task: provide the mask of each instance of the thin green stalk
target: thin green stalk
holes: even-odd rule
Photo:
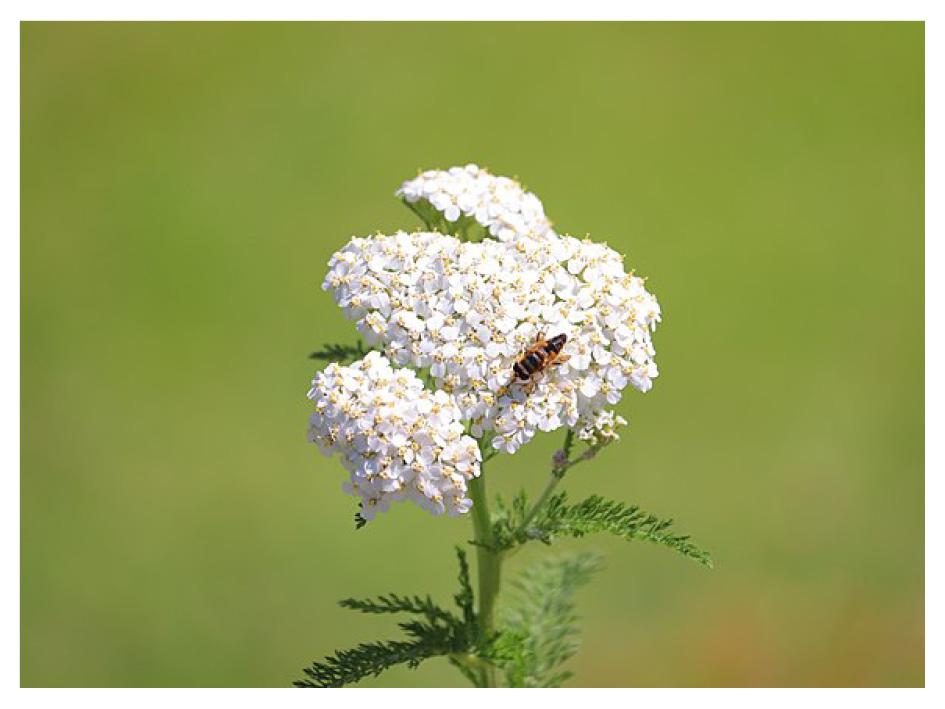
[[[563,463],[556,461],[553,465],[550,478],[540,497],[527,514],[519,527],[519,531],[524,530],[534,519],[569,469],[583,460],[583,458],[571,460],[570,455],[573,448],[574,440],[573,430],[569,428],[566,432],[562,450],[558,452],[564,457]]]
[[[521,524],[520,529],[524,530],[531,523],[563,477],[563,475],[557,475],[553,471],[544,490],[539,498],[528,513]]]
[[[478,599],[479,604],[478,621],[481,641],[486,642],[494,632],[495,622],[495,605],[501,581],[501,555],[493,551],[494,539],[489,511],[483,471],[479,476],[471,481],[469,488],[470,497],[473,502],[472,509],[475,539],[477,543]],[[490,666],[481,670],[483,687],[496,687],[494,669]]]

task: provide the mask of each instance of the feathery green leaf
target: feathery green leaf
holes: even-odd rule
[[[379,614],[386,614],[403,612],[421,615],[431,620],[441,620],[448,623],[452,623],[456,620],[452,613],[441,608],[434,603],[430,597],[410,596],[400,596],[396,594],[379,595],[376,599],[345,599],[339,602],[342,607],[366,613]]]
[[[411,641],[395,641],[364,643],[352,649],[339,651],[320,662],[315,663],[303,670],[307,678],[293,683],[297,687],[313,688],[322,687],[340,687],[354,683],[369,676],[376,676],[388,668],[400,664],[415,668],[425,659],[465,650],[464,645],[455,638],[452,627],[419,624],[411,632],[415,639]]]
[[[323,360],[329,362],[336,362],[340,364],[347,364],[360,359],[370,352],[370,349],[365,349],[362,342],[359,339],[355,345],[341,344],[326,344],[323,349],[314,351],[309,354],[308,358],[316,360]]]
[[[511,584],[511,599],[501,610],[502,631],[491,649],[491,658],[503,671],[509,687],[557,687],[570,676],[570,672],[558,670],[559,666],[576,652],[578,630],[573,598],[575,591],[587,583],[593,574],[602,567],[602,558],[596,553],[584,553],[556,559],[546,559],[529,568]]]
[[[474,607],[474,593],[470,582],[469,567],[465,550],[457,546],[456,550],[459,566],[459,582],[460,590],[454,597],[455,602],[462,612],[464,623],[473,628],[476,622],[476,617]]]
[[[549,545],[556,537],[580,537],[587,534],[604,532],[613,534],[628,540],[642,540],[668,547],[707,566],[712,566],[709,554],[692,543],[688,535],[676,534],[671,528],[673,521],[661,519],[634,506],[593,495],[573,505],[568,505],[566,492],[551,496],[532,521],[525,525],[527,504],[524,495],[517,496],[511,507],[500,506],[494,522],[495,547],[500,550],[509,549],[532,540],[539,540]]]
[[[293,683],[298,687],[339,687],[350,684],[372,675],[376,676],[391,666],[406,663],[411,669],[427,658],[445,655],[476,685],[480,681],[470,666],[477,632],[473,590],[469,578],[469,569],[465,552],[457,547],[460,591],[453,597],[462,612],[462,618],[434,603],[430,597],[406,596],[391,593],[372,599],[346,599],[339,602],[342,607],[366,613],[379,614],[408,613],[423,618],[400,622],[399,627],[410,639],[404,640],[363,643],[351,649],[339,651],[305,669],[306,678]]]

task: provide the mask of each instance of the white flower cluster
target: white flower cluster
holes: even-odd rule
[[[402,233],[356,238],[332,257],[324,284],[371,345],[380,345],[395,363],[429,369],[440,390],[451,395],[474,437],[491,431],[493,447],[512,454],[539,431],[550,431],[592,420],[607,406],[617,404],[627,384],[647,392],[658,373],[651,334],[660,318],[659,304],[640,278],[624,272],[622,257],[606,245],[547,232],[540,238],[518,233],[503,241],[464,242],[441,233]],[[548,368],[528,382],[513,381],[512,366],[541,334],[550,337],[564,333],[568,339],[561,353],[569,360]]]
[[[518,182],[506,177],[497,177],[473,164],[462,167],[454,167],[446,171],[432,170],[424,172],[414,179],[406,181],[396,193],[412,204],[425,199],[450,222],[456,222],[462,216],[472,218],[500,240],[508,240],[520,235],[542,236],[551,230],[551,224],[545,215],[542,204],[534,194],[524,190]]]
[[[617,431],[628,423],[623,417],[609,410],[601,411],[592,419],[588,421],[578,430],[577,437],[592,446],[599,446],[618,441],[620,437]]]
[[[309,423],[309,435],[327,455],[338,452],[351,477],[344,489],[362,500],[361,516],[368,520],[388,509],[392,501],[411,500],[435,515],[457,516],[468,511],[473,503],[466,497],[467,481],[479,475],[481,456],[476,440],[464,434],[459,411],[452,399],[444,392],[430,393],[414,372],[406,369],[394,370],[389,361],[378,352],[372,352],[351,366],[331,365],[318,374],[308,395],[316,404]]]

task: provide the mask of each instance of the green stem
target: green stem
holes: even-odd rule
[[[553,471],[547,484],[544,490],[539,498],[528,513],[521,524],[520,529],[523,530],[532,522],[542,507],[551,495],[555,488],[564,476],[556,474],[557,471]]]
[[[552,468],[550,479],[539,498],[528,513],[519,527],[519,531],[526,529],[547,501],[568,470],[581,462],[582,458],[571,460],[570,456],[574,442],[574,434],[572,429],[567,429],[561,453],[565,456],[562,464],[555,463]]]
[[[469,488],[470,497],[473,502],[472,512],[475,538],[477,543],[478,599],[479,604],[478,615],[480,642],[486,642],[494,632],[495,622],[495,604],[501,581],[501,555],[493,551],[494,539],[485,486],[484,475],[482,471],[479,476],[471,481]],[[490,666],[482,670],[482,681],[484,687],[496,687],[494,668]]]

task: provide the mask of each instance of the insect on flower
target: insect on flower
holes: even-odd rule
[[[562,363],[568,360],[571,356],[560,354],[567,341],[567,335],[563,333],[546,340],[544,333],[539,333],[534,343],[527,348],[523,354],[515,363],[512,369],[514,377],[509,384],[510,386],[517,378],[525,382],[533,381],[549,367]]]

